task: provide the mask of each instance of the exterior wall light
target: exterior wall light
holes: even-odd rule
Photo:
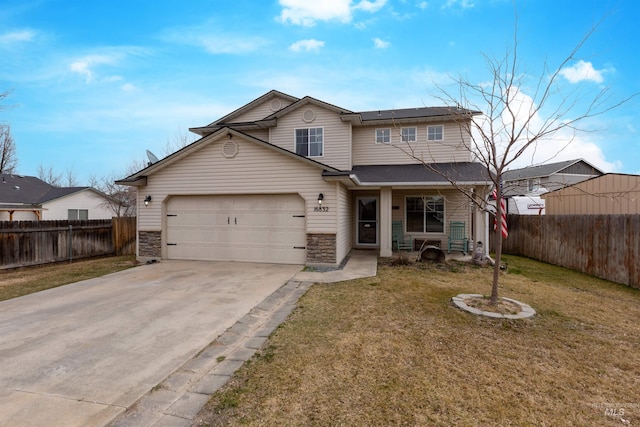
[[[318,199],[318,205],[322,205],[323,199],[324,201],[324,197],[323,193],[319,193],[318,197],[317,201]]]
[[[146,206],[148,206],[152,199],[151,195],[147,195],[144,200],[145,207]]]

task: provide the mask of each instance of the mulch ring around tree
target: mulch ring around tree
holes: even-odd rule
[[[490,304],[490,298],[479,294],[460,294],[452,298],[452,303],[459,308],[470,313],[482,316],[505,319],[521,319],[533,317],[536,313],[534,309],[528,305],[512,299],[504,297],[499,298],[498,303],[494,305]]]

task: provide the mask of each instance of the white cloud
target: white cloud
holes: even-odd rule
[[[572,66],[563,68],[559,73],[571,83],[577,83],[583,81],[592,81],[598,83],[602,83],[604,80],[603,73],[610,70],[602,69],[604,70],[596,70],[590,62],[587,62],[580,60]]]
[[[386,5],[387,0],[377,0],[371,1],[365,0],[361,0],[358,4],[353,7],[354,10],[363,10],[371,13],[376,12]]]
[[[291,24],[311,27],[315,25],[317,21],[327,21],[336,20],[343,23],[351,23],[353,11],[357,10],[361,10],[372,13],[376,12],[382,8],[387,2],[387,0],[363,0],[352,6],[352,0],[317,0],[313,1],[305,0],[279,0],[279,3],[283,8],[278,19],[283,23],[291,22]]]
[[[114,74],[109,76],[105,73],[99,73],[101,68],[118,67],[124,60],[133,55],[145,55],[146,50],[135,47],[125,46],[116,48],[110,47],[100,49],[101,53],[94,53],[77,58],[68,65],[69,70],[83,77],[88,84],[94,81],[105,82],[119,82],[125,80],[122,76]]]
[[[391,43],[387,41],[385,41],[377,37],[373,39],[375,48],[382,49],[384,49],[390,46]]]
[[[472,8],[476,5],[470,0],[446,0],[446,2],[442,5],[441,9],[458,9],[463,10]]]
[[[419,8],[423,10],[427,9],[429,5],[426,1],[422,1],[416,6]]]
[[[164,40],[172,43],[184,44],[203,48],[207,52],[213,54],[243,54],[253,52],[269,44],[267,40],[261,37],[255,36],[248,37],[237,34],[230,34],[219,30],[212,34],[208,26],[205,28],[183,28],[167,31],[162,37]]]
[[[596,135],[588,132],[575,132],[570,128],[562,128],[556,132],[541,139],[527,148],[509,167],[511,169],[559,161],[578,159],[584,159],[601,169],[608,172],[621,169],[621,162],[611,162],[606,160],[604,153],[596,141]],[[524,129],[522,142],[518,142],[510,149],[511,153],[518,151],[526,142],[527,135],[537,134],[545,125],[544,118],[534,112],[535,106],[532,98],[517,88],[512,88],[510,107],[515,116],[515,130]],[[494,123],[494,129],[511,129],[511,125],[514,121],[506,110],[499,126]],[[506,140],[511,131],[505,131],[502,135],[498,134],[496,140],[497,146],[504,150],[506,146]],[[583,129],[588,123],[583,122]],[[562,124],[558,122],[554,127]],[[508,157],[513,159],[513,154]]]
[[[6,33],[0,35],[0,45],[8,45],[13,44],[19,42],[28,42],[33,40],[35,36],[35,32],[28,30],[20,30],[22,31],[17,31]]]
[[[126,83],[121,86],[121,90],[125,92],[132,92],[137,90],[137,89],[133,84],[129,83]]]
[[[304,51],[309,52],[309,51],[318,52],[324,45],[324,41],[320,41],[315,39],[308,39],[304,40],[300,40],[290,45],[289,48],[291,51],[298,52]]]
[[[95,73],[92,68],[98,65],[113,64],[117,61],[116,57],[108,55],[89,55],[78,59],[70,64],[69,69],[74,72],[79,74],[84,77],[87,83],[91,82],[95,77]]]

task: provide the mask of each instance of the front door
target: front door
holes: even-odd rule
[[[378,199],[375,197],[359,197],[357,200],[357,245],[378,245],[378,234],[377,230],[378,218],[378,211],[377,207]]]

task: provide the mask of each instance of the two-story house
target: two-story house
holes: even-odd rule
[[[310,97],[298,98],[273,90],[208,125],[191,129],[203,138],[117,183],[138,186],[138,257],[141,261],[156,259],[219,260],[339,266],[353,248],[377,249],[381,256],[392,256],[392,223],[401,223],[404,234],[418,244],[425,240],[445,246],[451,221],[463,222],[469,240],[487,240],[487,218],[444,176],[485,199],[491,184],[486,170],[466,147],[469,136],[460,125],[461,111],[455,107],[435,107],[355,112]],[[436,173],[421,162],[435,166],[442,173]]]

